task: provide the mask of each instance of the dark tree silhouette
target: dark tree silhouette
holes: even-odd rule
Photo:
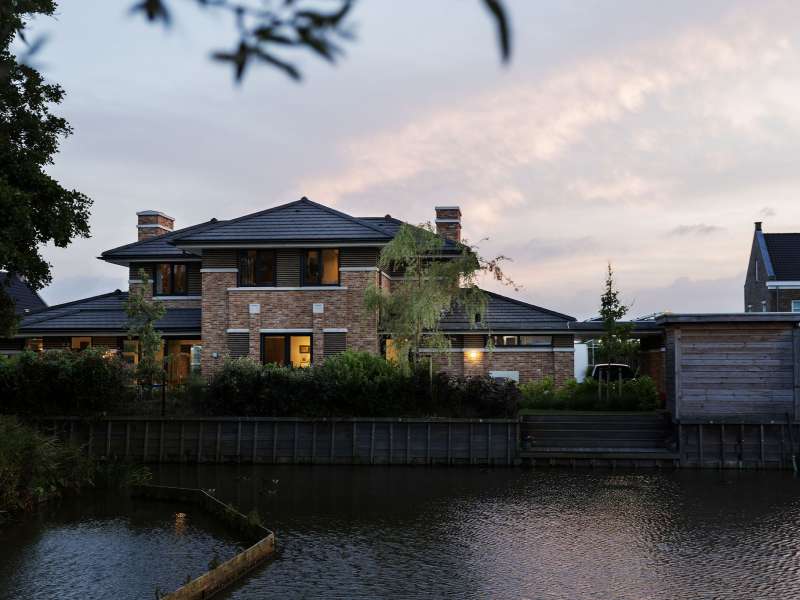
[[[56,7],[52,0],[3,0],[0,4],[0,269],[22,275],[34,289],[39,289],[51,281],[50,266],[39,253],[41,246],[48,243],[64,248],[76,236],[88,236],[90,199],[78,191],[66,189],[43,171],[52,161],[61,140],[71,133],[70,125],[62,118],[52,114],[49,108],[62,100],[64,92],[58,85],[44,83],[42,76],[32,67],[22,63],[10,52],[10,46],[17,34],[24,36],[25,20],[37,14],[52,15]],[[0,285],[0,335],[7,335],[14,330],[16,322],[13,303],[4,287]]]

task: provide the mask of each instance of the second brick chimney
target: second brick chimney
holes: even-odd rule
[[[138,234],[138,241],[140,241],[164,234],[172,231],[174,224],[174,218],[167,215],[159,211],[151,210],[145,210],[136,213],[138,218],[137,226]]]
[[[435,220],[437,233],[445,238],[459,243],[461,239],[461,212],[459,206],[435,206],[436,216]]]

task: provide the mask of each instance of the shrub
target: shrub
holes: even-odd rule
[[[84,415],[107,411],[131,399],[134,394],[132,370],[116,356],[106,357],[102,349],[89,348],[80,352],[62,351],[50,351],[42,353],[25,352],[0,363],[0,413],[37,416],[63,414]]]
[[[84,456],[77,447],[60,443],[54,438],[43,435],[22,424],[14,417],[0,417],[0,512],[12,512],[28,510],[40,502],[59,496],[66,492],[91,483],[94,471],[92,461]]]
[[[523,384],[519,387],[523,396],[522,407],[528,409],[583,410],[612,411],[648,411],[657,408],[658,394],[655,382],[649,377],[643,376],[623,383],[620,391],[619,384],[612,383],[609,388],[591,378],[586,378],[582,383],[570,378],[561,388],[556,388],[551,378],[545,378],[540,381]]]
[[[521,408],[530,409],[550,409],[563,408],[562,404],[562,400],[555,385],[554,378],[547,376],[540,380],[523,383],[519,387],[522,397]]]

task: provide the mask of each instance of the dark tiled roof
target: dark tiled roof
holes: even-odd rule
[[[388,216],[390,217],[359,217],[358,220],[383,229],[387,234],[393,238],[397,233],[401,226],[406,223],[398,219]],[[449,239],[445,239],[444,244],[444,252],[460,250],[458,244]]]
[[[91,332],[125,332],[128,328],[128,319],[125,309],[128,293],[117,290],[110,293],[71,302],[51,307],[22,318],[18,334],[25,335],[40,333],[67,331],[76,332],[80,331]],[[158,329],[163,331],[200,332],[201,314],[200,308],[171,308],[167,307],[166,315],[156,323]]]
[[[286,241],[309,242],[333,241],[348,242],[385,242],[390,240],[393,234],[367,219],[359,219],[311,201],[304,197],[300,200],[248,215],[196,231],[176,236],[172,241],[176,244],[219,244],[239,242],[282,242]]]
[[[783,281],[800,281],[800,233],[765,233],[764,236],[776,279]]]
[[[100,258],[111,261],[130,260],[140,258],[156,258],[163,257],[176,258],[197,257],[178,248],[170,242],[176,237],[200,231],[223,222],[214,219],[197,225],[184,228],[148,239],[131,243],[103,252]]]
[[[488,298],[487,310],[481,319],[483,326],[479,324],[475,329],[489,329],[495,331],[531,330],[566,329],[575,321],[573,317],[510,298],[491,292],[486,291]],[[470,329],[469,320],[463,310],[455,310],[440,321],[440,329],[444,331],[465,331]]]
[[[0,272],[0,286],[4,286],[4,289],[15,303],[15,314],[22,315],[28,312],[42,309],[48,306],[35,291],[24,281],[17,275],[10,275],[6,272]]]

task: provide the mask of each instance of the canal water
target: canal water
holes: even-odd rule
[[[790,474],[774,472],[656,471],[629,472],[407,467],[217,466],[183,467],[165,465],[154,471],[154,483],[208,488],[246,513],[256,507],[268,527],[276,530],[279,556],[222,596],[227,599],[294,598],[430,598],[629,599],[722,598],[727,599],[800,598],[800,482]],[[0,537],[0,598],[152,598],[155,582],[179,581],[207,560],[199,556],[214,548],[220,556],[236,549],[236,539],[195,515],[190,534],[176,537],[168,506],[162,513],[146,506],[139,517],[110,518],[91,510],[32,519],[10,540]],[[146,594],[126,594],[118,589],[134,578]],[[61,568],[58,556],[80,553],[69,570]],[[90,590],[82,595],[70,595],[73,589]],[[97,593],[99,585],[114,592]]]

